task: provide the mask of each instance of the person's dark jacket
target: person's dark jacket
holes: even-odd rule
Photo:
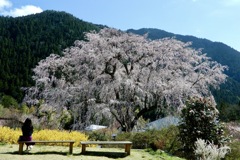
[[[22,128],[22,132],[24,137],[27,136],[32,136],[33,130],[33,126],[24,126],[23,124]]]

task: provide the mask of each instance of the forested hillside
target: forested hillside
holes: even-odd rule
[[[24,93],[19,89],[22,87],[27,87],[33,85],[33,82],[31,78],[32,74],[32,70],[39,61],[39,60],[43,59],[53,53],[61,54],[61,51],[65,48],[72,45],[74,41],[78,39],[80,40],[84,39],[84,32],[87,32],[91,30],[99,30],[101,26],[88,23],[76,18],[68,13],[62,12],[50,11],[46,11],[39,14],[31,15],[23,17],[14,18],[10,17],[0,17],[0,88],[0,93],[9,95],[15,98],[20,102],[22,100]]]
[[[231,104],[236,104],[239,102],[240,92],[240,53],[232,48],[222,43],[218,42],[213,42],[209,40],[205,39],[198,38],[193,36],[186,36],[170,33],[162,30],[156,29],[150,29],[145,28],[137,30],[130,29],[126,32],[131,32],[133,33],[142,35],[147,34],[149,39],[159,39],[169,37],[174,37],[178,40],[185,42],[192,42],[192,47],[196,49],[200,49],[201,47],[203,53],[207,53],[207,56],[211,57],[213,60],[218,62],[224,65],[226,65],[230,68],[224,72],[229,76],[227,81],[226,83],[221,85],[220,90],[212,90],[213,93],[217,102],[220,103],[224,102]]]

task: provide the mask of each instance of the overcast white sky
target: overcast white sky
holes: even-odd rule
[[[178,34],[187,35],[192,35],[201,38],[205,38],[214,41],[222,42],[239,51],[240,51],[240,0],[117,0],[40,0],[0,0],[0,15],[16,17],[35,13],[39,13],[45,10],[49,10],[64,11],[72,14],[80,19],[97,24],[101,24],[123,30],[131,29],[150,28],[155,28]]]

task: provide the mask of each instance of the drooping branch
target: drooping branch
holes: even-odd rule
[[[127,63],[124,63],[123,65],[126,71],[127,75],[129,75],[129,72]]]
[[[131,129],[133,129],[137,122],[140,117],[141,117],[148,112],[155,110],[157,108],[154,106],[150,106],[152,107],[142,109],[137,113],[131,122],[131,126],[130,124]]]
[[[118,115],[118,113],[114,113],[116,112],[110,110],[111,113],[116,120],[121,126],[123,129],[125,125],[125,121],[123,117],[122,120]]]
[[[116,71],[116,64],[111,65],[113,64],[111,64],[111,59],[105,63],[105,68],[103,72],[110,75],[113,80],[114,76],[114,75]]]

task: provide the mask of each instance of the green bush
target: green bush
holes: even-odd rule
[[[1,118],[4,114],[4,106],[0,104],[0,116]]]
[[[3,96],[2,97],[0,103],[6,108],[18,108],[18,104],[17,100],[10,96],[6,95],[5,95]]]
[[[240,158],[240,142],[239,141],[235,141],[230,144],[231,152],[228,154],[227,155],[225,158],[227,160],[239,160]]]
[[[132,148],[138,149],[142,149],[151,148],[152,145],[157,138],[158,133],[157,132],[159,131],[155,130],[147,130],[149,131],[142,132],[132,133],[128,132],[119,134],[117,135],[116,140],[122,141],[123,140],[127,140],[132,141],[133,145],[132,143]]]
[[[146,131],[148,132],[143,132],[137,133],[134,135],[132,140],[133,144],[133,148],[143,149],[147,148],[151,148],[149,147],[153,144],[155,136],[154,135],[154,130],[152,135],[150,132],[153,132],[151,131]]]
[[[169,127],[161,129],[158,133],[157,139],[154,142],[155,148],[163,150],[168,153],[172,154],[177,155],[181,147],[181,144],[178,137],[179,133],[178,127],[176,126],[169,126]]]
[[[29,108],[25,103],[23,104],[22,104],[20,109],[23,114],[29,114]]]
[[[128,140],[133,142],[132,148],[139,149],[145,149],[150,148],[155,151],[158,149],[164,150],[166,152],[172,154],[176,154],[180,148],[181,146],[181,144],[178,139],[178,127],[174,126],[170,126],[159,130],[148,130],[144,132],[132,133],[124,133],[118,134],[116,140]]]
[[[181,143],[179,142],[178,135],[179,131],[177,126],[171,126],[158,130],[149,130],[142,132],[135,132],[129,133],[131,132],[125,132],[117,134],[115,141],[130,141],[134,144],[132,144],[132,148],[137,149],[144,149],[151,148],[151,150],[155,151],[159,149],[163,150],[168,153],[173,155],[177,154],[177,153],[181,146]],[[93,141],[100,140],[98,141],[112,140],[111,133],[113,133],[105,129],[101,130],[95,131],[88,133],[89,139],[90,140],[95,140]],[[119,147],[121,146],[117,146],[115,147]],[[113,147],[115,146],[110,146]]]
[[[88,133],[88,137],[89,135],[88,139],[94,141],[105,141],[109,140],[109,135],[107,135],[103,130],[99,130],[97,131],[93,131]]]
[[[124,133],[117,134],[116,139],[118,141],[132,141],[133,137],[132,138],[133,134],[130,132],[122,132]]]

